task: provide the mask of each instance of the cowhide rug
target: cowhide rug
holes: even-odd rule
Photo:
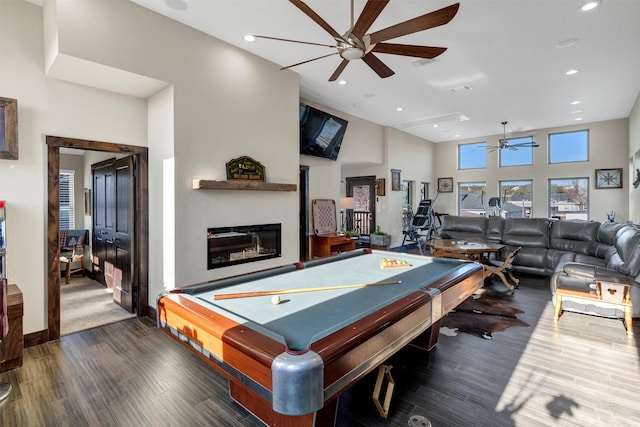
[[[517,308],[504,305],[497,296],[493,296],[489,293],[485,292],[479,294],[475,294],[464,301],[453,311],[446,315],[442,320],[440,333],[450,336],[455,336],[459,332],[466,332],[479,335],[486,339],[492,339],[492,332],[501,332],[512,326],[528,327],[529,325],[516,317],[516,315],[525,312]]]

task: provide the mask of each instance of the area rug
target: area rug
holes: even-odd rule
[[[72,278],[71,284],[62,284],[60,288],[60,314],[61,336],[135,317],[135,316],[113,302],[112,292],[99,283],[87,277]]]
[[[477,335],[487,339],[492,339],[492,333],[503,331],[512,326],[528,327],[529,325],[516,317],[519,314],[524,313],[524,311],[518,308],[508,306],[503,303],[496,297],[487,292],[480,294],[475,294],[464,301],[453,311],[444,317],[441,326],[440,333],[449,336],[454,336],[461,332],[465,332]]]

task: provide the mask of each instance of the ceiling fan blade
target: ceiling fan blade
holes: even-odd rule
[[[346,67],[349,62],[348,60],[344,59],[343,60],[334,72],[329,79],[330,82],[335,81],[340,75]]]
[[[386,78],[391,76],[396,73],[388,67],[378,58],[371,53],[369,53],[362,57],[362,59],[378,76],[382,78]]]
[[[331,35],[334,39],[341,40],[344,38],[339,34],[322,18],[306,4],[302,1],[298,0],[288,0],[309,17]]]
[[[297,66],[308,63],[313,61],[331,56],[338,54],[338,52],[334,52],[334,53],[329,54],[318,57],[304,61],[294,64],[280,68],[280,70],[284,70]]]
[[[350,32],[358,38],[362,38],[362,37],[375,21],[390,0],[368,0],[357,21]]]
[[[524,142],[522,143],[521,143],[509,145],[509,147],[539,147],[539,145],[534,142]]]
[[[280,38],[267,36],[258,35],[254,35],[254,37],[264,39],[280,41],[296,43],[311,45],[327,47],[331,48],[335,48],[338,46],[334,45],[331,45],[312,42],[301,41],[297,40]]]
[[[378,53],[383,53],[431,59],[434,58],[445,52],[447,48],[424,46],[420,46],[401,44],[379,43],[374,46],[374,48],[370,51]]]
[[[449,6],[427,14],[417,17],[370,34],[370,43],[373,44],[432,28],[446,24],[455,16],[459,8],[459,2]]]

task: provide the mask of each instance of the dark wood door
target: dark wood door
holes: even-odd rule
[[[114,301],[130,312],[134,312],[135,280],[133,276],[134,244],[134,226],[135,186],[134,173],[135,169],[134,156],[103,162],[92,165],[94,188],[94,222],[93,226],[94,260],[94,270],[97,270],[96,279],[112,289]]]
[[[92,262],[95,280],[112,289],[112,276],[111,271],[106,272],[105,262],[109,267],[113,261],[112,246],[115,223],[115,219],[113,213],[113,208],[115,204],[114,198],[115,179],[114,166],[115,158],[98,163],[92,165],[93,186],[92,247],[93,258]]]

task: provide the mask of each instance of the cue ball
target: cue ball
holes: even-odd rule
[[[271,302],[272,304],[276,305],[280,304],[281,301],[279,296],[278,295],[274,295],[273,297],[272,295]]]

